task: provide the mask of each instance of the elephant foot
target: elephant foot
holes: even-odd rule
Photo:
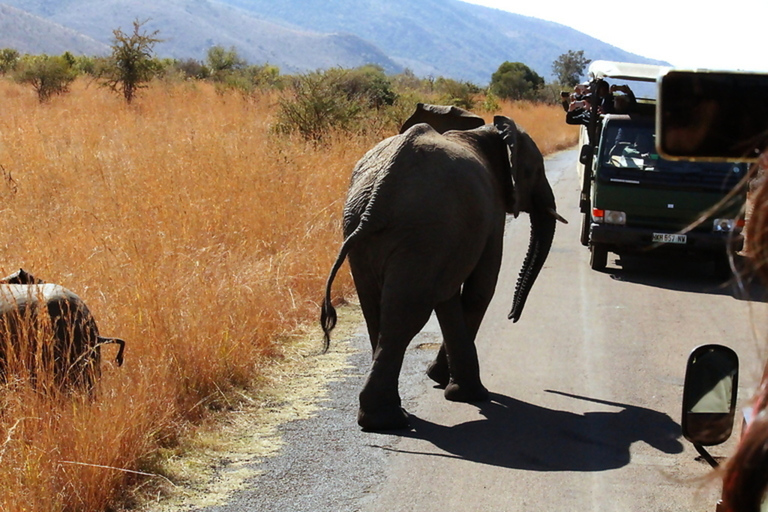
[[[428,367],[426,372],[428,377],[439,385],[439,387],[444,388],[450,383],[450,372],[447,364],[442,363],[435,359]]]
[[[379,408],[372,410],[365,410],[361,407],[358,411],[357,420],[359,426],[365,431],[380,431],[404,429],[409,427],[408,414],[404,409],[399,406],[395,408]]]
[[[488,390],[479,382],[475,385],[459,384],[453,381],[452,381],[446,386],[444,395],[447,400],[458,402],[468,402],[466,403],[482,402],[488,400],[489,396]]]

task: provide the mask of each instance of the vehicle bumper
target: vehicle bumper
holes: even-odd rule
[[[727,248],[734,252],[742,251],[744,240],[743,233],[720,233],[691,231],[686,233],[687,240],[685,244],[668,243],[656,243],[652,241],[654,233],[669,233],[668,231],[604,224],[592,223],[590,229],[590,242],[594,244],[602,244],[615,252],[644,251],[652,249],[659,249],[686,252],[713,253],[721,253]]]

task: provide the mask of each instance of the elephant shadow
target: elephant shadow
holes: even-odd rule
[[[582,414],[549,409],[498,394],[492,393],[489,401],[479,405],[480,412],[485,418],[452,426],[439,425],[412,415],[410,419],[411,429],[399,434],[403,437],[425,440],[446,452],[446,456],[494,466],[535,471],[572,471],[591,472],[621,468],[630,462],[630,449],[633,442],[642,441],[667,454],[682,453],[681,427],[666,414],[646,408],[594,399],[548,390],[551,393],[621,408],[615,412],[589,412]]]

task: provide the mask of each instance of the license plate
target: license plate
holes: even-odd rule
[[[652,241],[656,243],[664,243],[683,244],[687,244],[687,236],[684,234],[682,234],[653,233]]]

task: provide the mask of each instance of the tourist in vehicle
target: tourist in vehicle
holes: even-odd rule
[[[610,84],[604,80],[599,80],[597,83],[596,96],[597,94],[597,105],[598,113],[602,115],[605,114],[615,113],[614,98]]]
[[[598,114],[625,113],[631,112],[637,104],[636,98],[630,87],[626,85],[610,84],[604,80],[599,80],[597,84],[596,94]],[[589,92],[589,86],[585,84],[578,84],[570,96],[567,105],[564,95],[562,103],[566,113],[566,124],[588,124],[591,114],[593,97]],[[622,94],[613,94],[618,91]]]
[[[576,125],[581,124],[587,125],[589,121],[591,109],[591,104],[589,98],[586,98],[581,100],[573,101],[569,105],[566,115],[566,124]]]
[[[637,101],[635,96],[631,89],[628,85],[623,85],[615,84],[610,86],[610,91],[613,96],[613,101],[614,111],[617,113],[628,113],[633,111],[637,105]],[[623,93],[617,95],[616,92]]]

